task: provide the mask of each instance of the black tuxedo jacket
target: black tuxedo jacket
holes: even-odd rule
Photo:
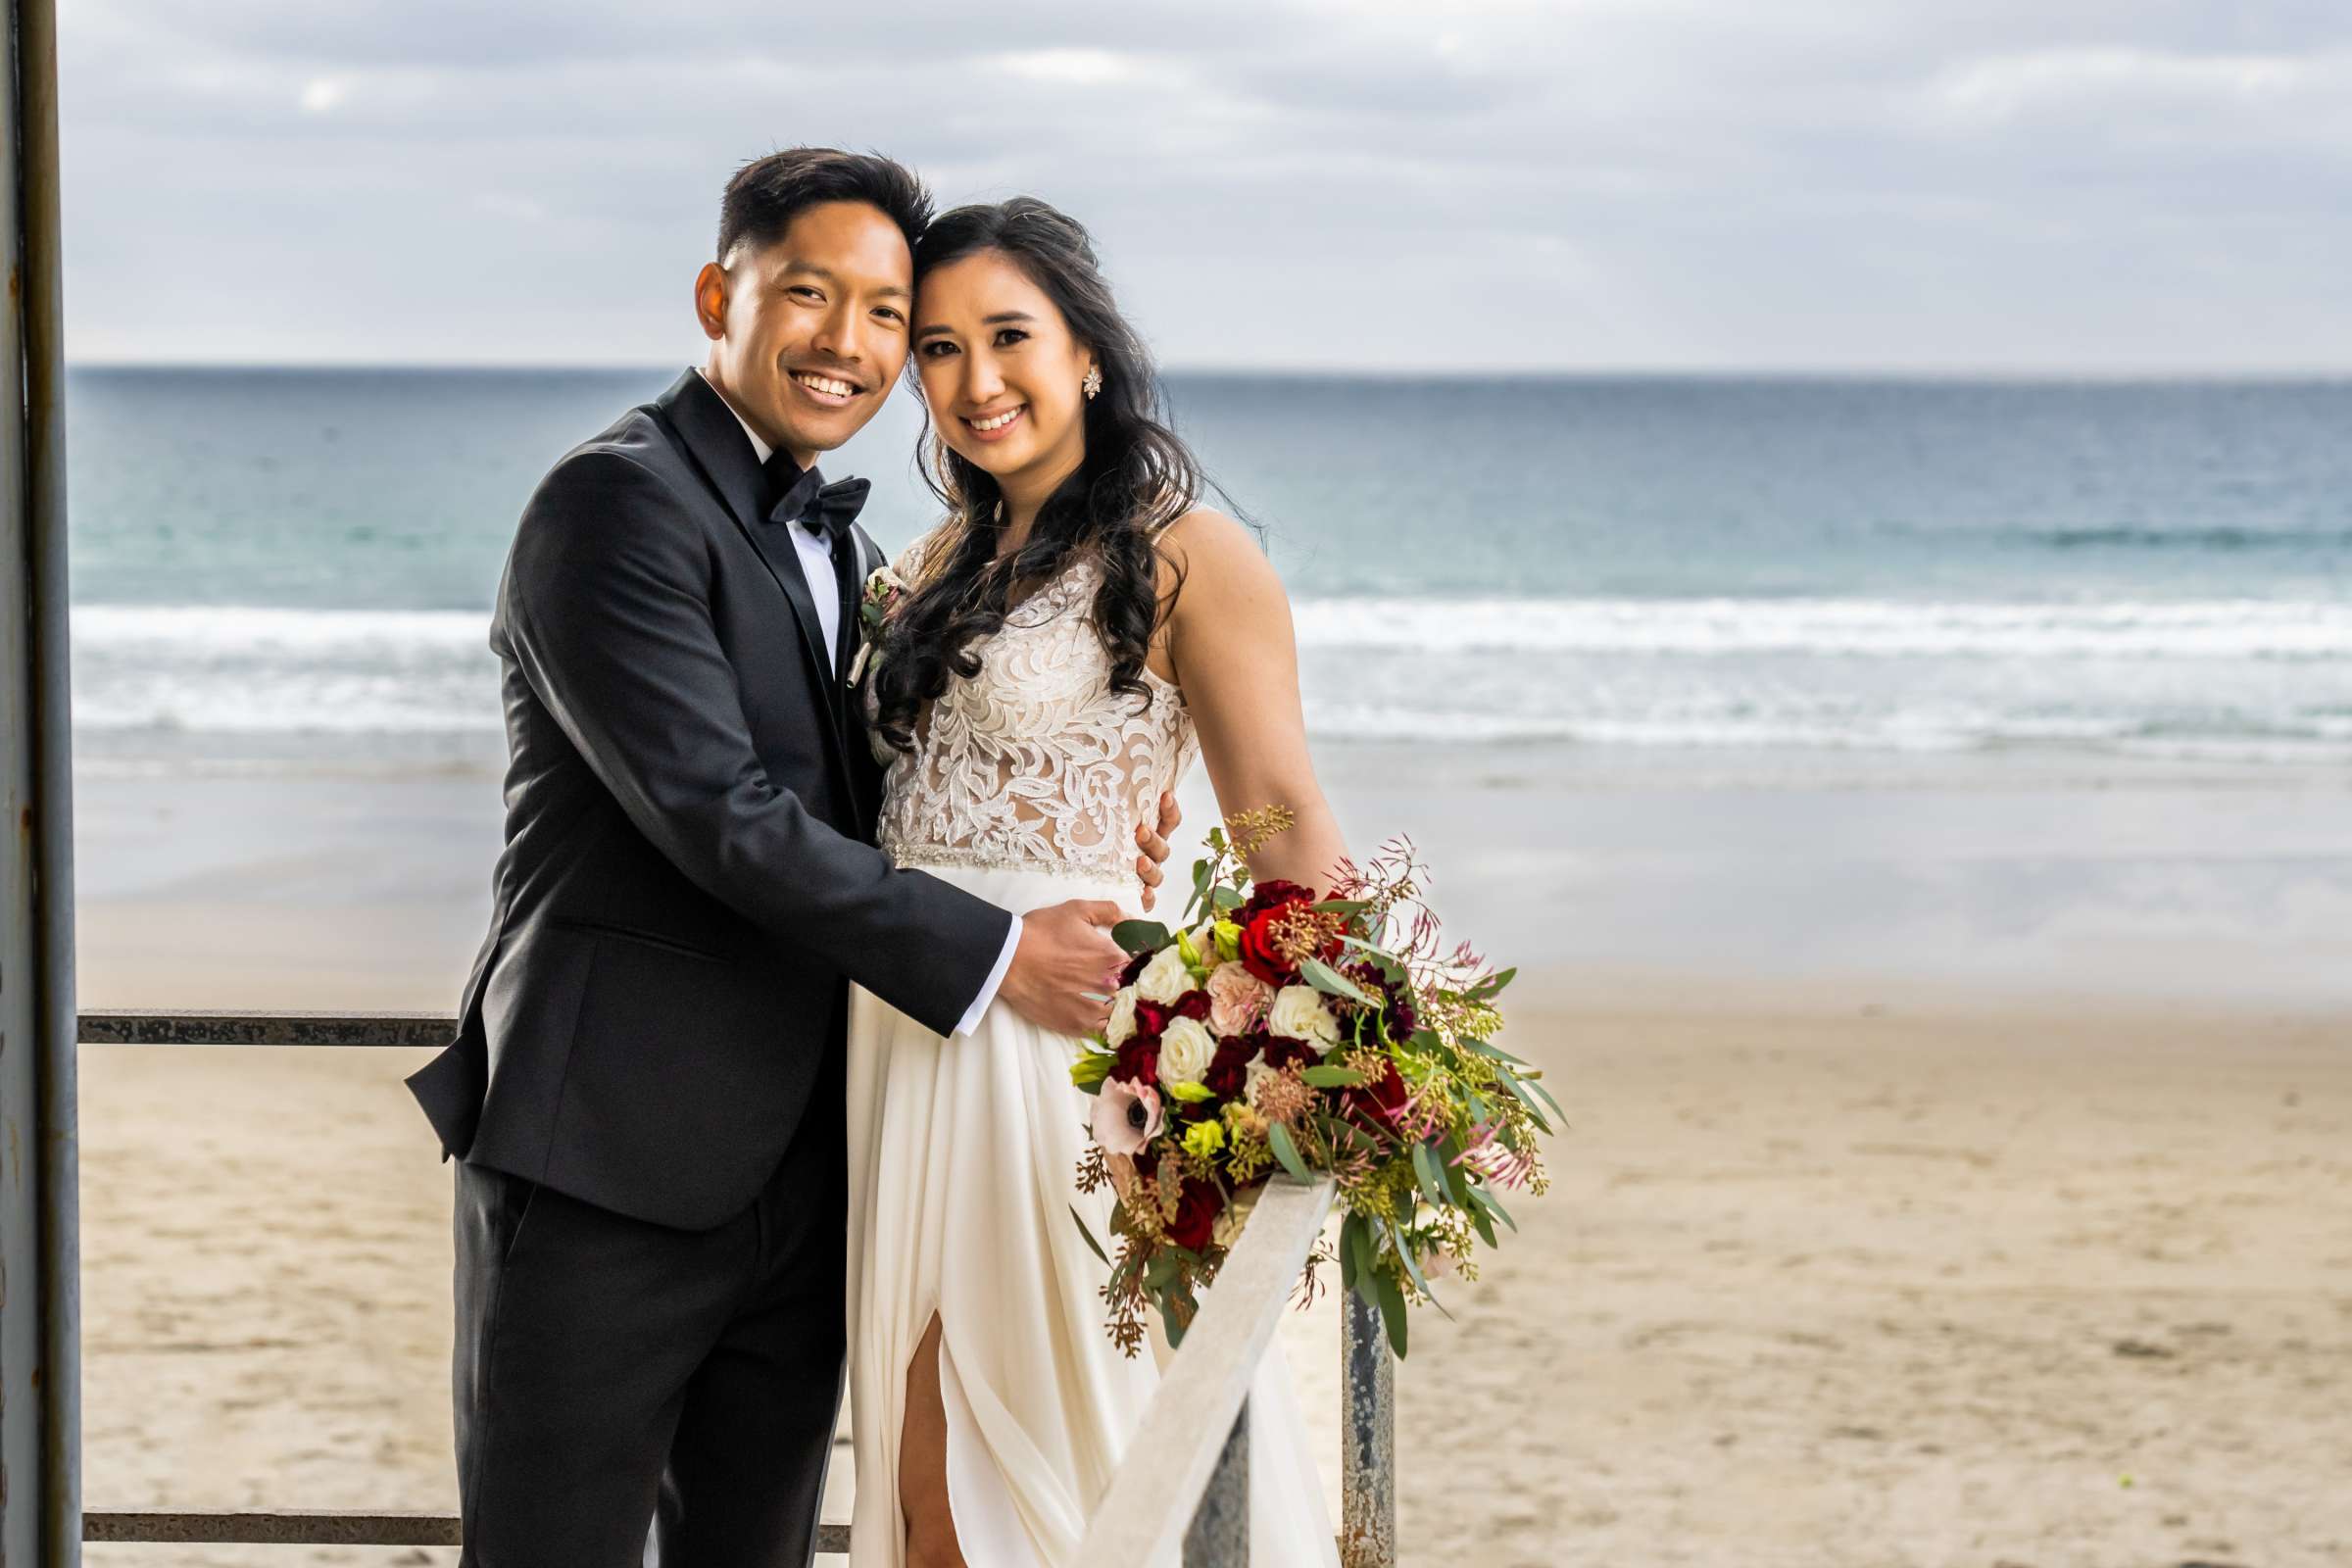
[[[830,669],[808,585],[784,524],[766,520],[757,455],[730,409],[691,370],[657,402],[635,409],[556,464],[525,507],[501,583],[490,641],[501,660],[510,764],[491,929],[465,990],[456,1041],[409,1081],[448,1152],[633,1217],[692,1230],[716,1226],[750,1203],[800,1128],[839,1141],[847,975],[936,1031],[950,1032],[988,977],[1008,932],[1007,913],[922,873],[895,870],[869,842],[881,786],[853,705]],[[860,536],[861,566],[879,557]]]

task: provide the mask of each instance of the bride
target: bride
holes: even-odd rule
[[[1134,906],[1136,884],[1125,865],[1135,825],[1200,755],[1225,811],[1281,803],[1297,823],[1258,852],[1252,871],[1321,888],[1346,853],[1305,746],[1290,610],[1278,576],[1242,525],[1196,503],[1202,483],[1193,456],[1163,422],[1150,356],[1118,311],[1082,226],[1042,202],[1026,199],[952,211],[915,247],[914,362],[933,428],[927,467],[948,518],[898,563],[909,589],[891,615],[868,696],[877,735],[893,749],[880,838],[887,854],[1017,911],[1083,896]],[[1074,1189],[1091,1102],[1070,1082],[1074,1046],[996,1004],[967,1038],[948,1042],[861,990],[852,994],[849,1112],[852,1193],[848,1311],[857,1474],[852,1568],[1077,1568],[1075,1553],[1158,1381],[1152,1359],[1125,1357],[1104,1332],[1104,1269],[1070,1213],[1106,1237],[1111,1195]],[[1259,1563],[1335,1564],[1337,1551],[1279,1347],[1263,1362],[1250,1396],[1252,1555]]]

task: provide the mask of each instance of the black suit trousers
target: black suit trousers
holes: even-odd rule
[[[814,1109],[752,1205],[712,1230],[685,1232],[626,1217],[502,1172],[461,1161],[457,1167],[455,1407],[464,1538],[462,1563],[471,1568],[639,1568],[652,1522],[663,1568],[804,1568],[808,1565],[843,1380],[846,1172],[839,1130]]]

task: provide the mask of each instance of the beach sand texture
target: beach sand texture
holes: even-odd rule
[[[2352,1559],[2351,1430],[2340,1372],[2352,1341],[2352,1058],[2343,1016],[1911,1004],[1891,992],[1668,990],[1553,972],[1516,1021],[1513,1045],[1548,1068],[1577,1124],[1553,1149],[1554,1191],[1512,1205],[1523,1229],[1472,1284],[1446,1289],[1456,1322],[1422,1313],[1399,1384],[1404,1561],[1512,1568],[1572,1562],[1847,1565],[2236,1563],[2316,1568]],[[447,1393],[448,1180],[399,1081],[415,1054],[89,1047],[82,1054],[87,1505],[441,1509],[453,1505]],[[89,1561],[119,1566],[446,1563],[454,1551],[98,1546]],[[1336,1469],[1337,1351],[1329,1303],[1285,1329],[1328,1466]],[[137,991],[202,1005],[251,1001],[238,977],[197,965],[138,975]],[[435,1004],[437,996],[355,996],[331,972],[278,1004]],[[86,1003],[137,1003],[97,929]]]

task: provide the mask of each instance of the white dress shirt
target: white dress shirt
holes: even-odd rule
[[[834,666],[839,640],[840,583],[827,538],[808,528],[797,525],[788,528],[818,614],[828,668]],[[1022,930],[1021,917],[1016,913],[1010,915],[1010,927],[1001,952],[982,987],[956,1026],[954,1036],[969,1035],[996,997],[1017,950]],[[773,451],[728,402],[729,412],[735,415],[762,466]]]

